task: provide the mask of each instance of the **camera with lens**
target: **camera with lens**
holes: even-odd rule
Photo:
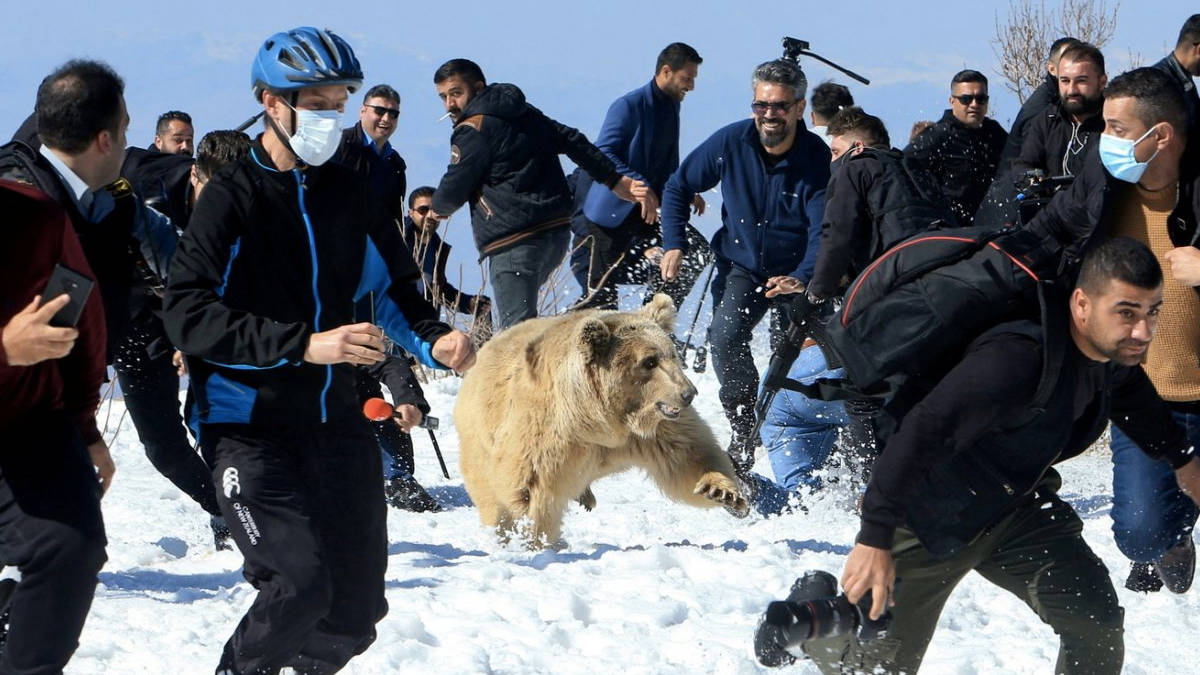
[[[1031,169],[1024,172],[1014,185],[1017,190],[1016,201],[1019,214],[1019,223],[1028,223],[1038,211],[1060,191],[1070,185],[1075,178],[1069,175],[1049,176],[1042,169]]]
[[[876,620],[870,619],[871,595],[868,591],[856,606],[848,601],[845,595],[837,593],[837,580],[829,573],[820,570],[807,572],[794,583],[787,600],[770,602],[758,626],[754,640],[755,655],[762,665],[772,667],[790,665],[798,659],[790,651],[811,640],[854,634],[861,642],[887,636],[892,614],[886,611]]]

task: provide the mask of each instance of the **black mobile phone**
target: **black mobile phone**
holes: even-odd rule
[[[68,304],[61,308],[50,320],[50,325],[57,327],[73,327],[77,324],[89,295],[94,285],[93,280],[82,274],[59,263],[55,266],[42,297],[43,304],[65,293],[70,297]]]

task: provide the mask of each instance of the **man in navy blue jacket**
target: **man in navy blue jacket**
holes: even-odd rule
[[[657,211],[665,183],[679,165],[679,105],[694,85],[702,59],[692,47],[678,41],[665,47],[657,58],[655,75],[650,82],[618,98],[609,108],[595,144],[615,163],[619,172],[646,184],[643,208],[639,209],[604,186],[590,181],[582,205],[583,218],[576,221],[572,263],[586,296],[580,307],[617,309],[617,285],[646,283],[651,268],[647,258],[661,253]],[[708,245],[694,228],[689,228],[689,259],[682,269],[682,276],[658,289],[670,296],[677,307],[683,302],[708,258]],[[704,200],[697,194],[692,206],[702,214]]]
[[[753,76],[752,118],[723,127],[692,152],[666,184],[662,206],[662,222],[665,252],[660,266],[664,281],[676,279],[687,244],[684,235],[693,196],[721,183],[723,223],[712,239],[716,267],[712,287],[714,308],[709,337],[720,398],[734,432],[730,450],[739,473],[753,464],[753,450],[757,443],[751,436],[758,376],[749,347],[752,332],[771,304],[764,292],[775,287],[784,293],[803,287],[814,271],[824,207],[824,191],[830,175],[830,151],[822,140],[803,126],[807,79],[796,64],[783,59],[760,64]],[[773,306],[772,341],[781,339],[785,325],[782,305]]]

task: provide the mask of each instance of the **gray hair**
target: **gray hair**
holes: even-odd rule
[[[763,83],[775,84],[790,87],[793,91],[796,100],[804,99],[807,92],[807,79],[800,67],[792,61],[781,59],[777,59],[760,64],[755,70],[752,77],[752,88],[757,88],[758,84]]]

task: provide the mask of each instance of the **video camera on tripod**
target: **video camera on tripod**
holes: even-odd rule
[[[815,59],[835,69],[853,79],[865,85],[869,85],[870,81],[862,76],[810,51],[810,42],[790,37],[784,37],[782,40],[783,54],[782,58],[798,65],[800,56],[807,56]]]
[[[862,597],[857,605],[851,604],[844,594],[837,594],[837,580],[829,573],[819,570],[807,572],[795,581],[787,600],[770,602],[758,626],[754,640],[755,655],[761,664],[770,668],[793,664],[798,659],[790,651],[811,640],[853,634],[861,641],[868,641],[887,636],[892,614],[886,611],[876,620],[870,620],[871,596],[869,592]]]

